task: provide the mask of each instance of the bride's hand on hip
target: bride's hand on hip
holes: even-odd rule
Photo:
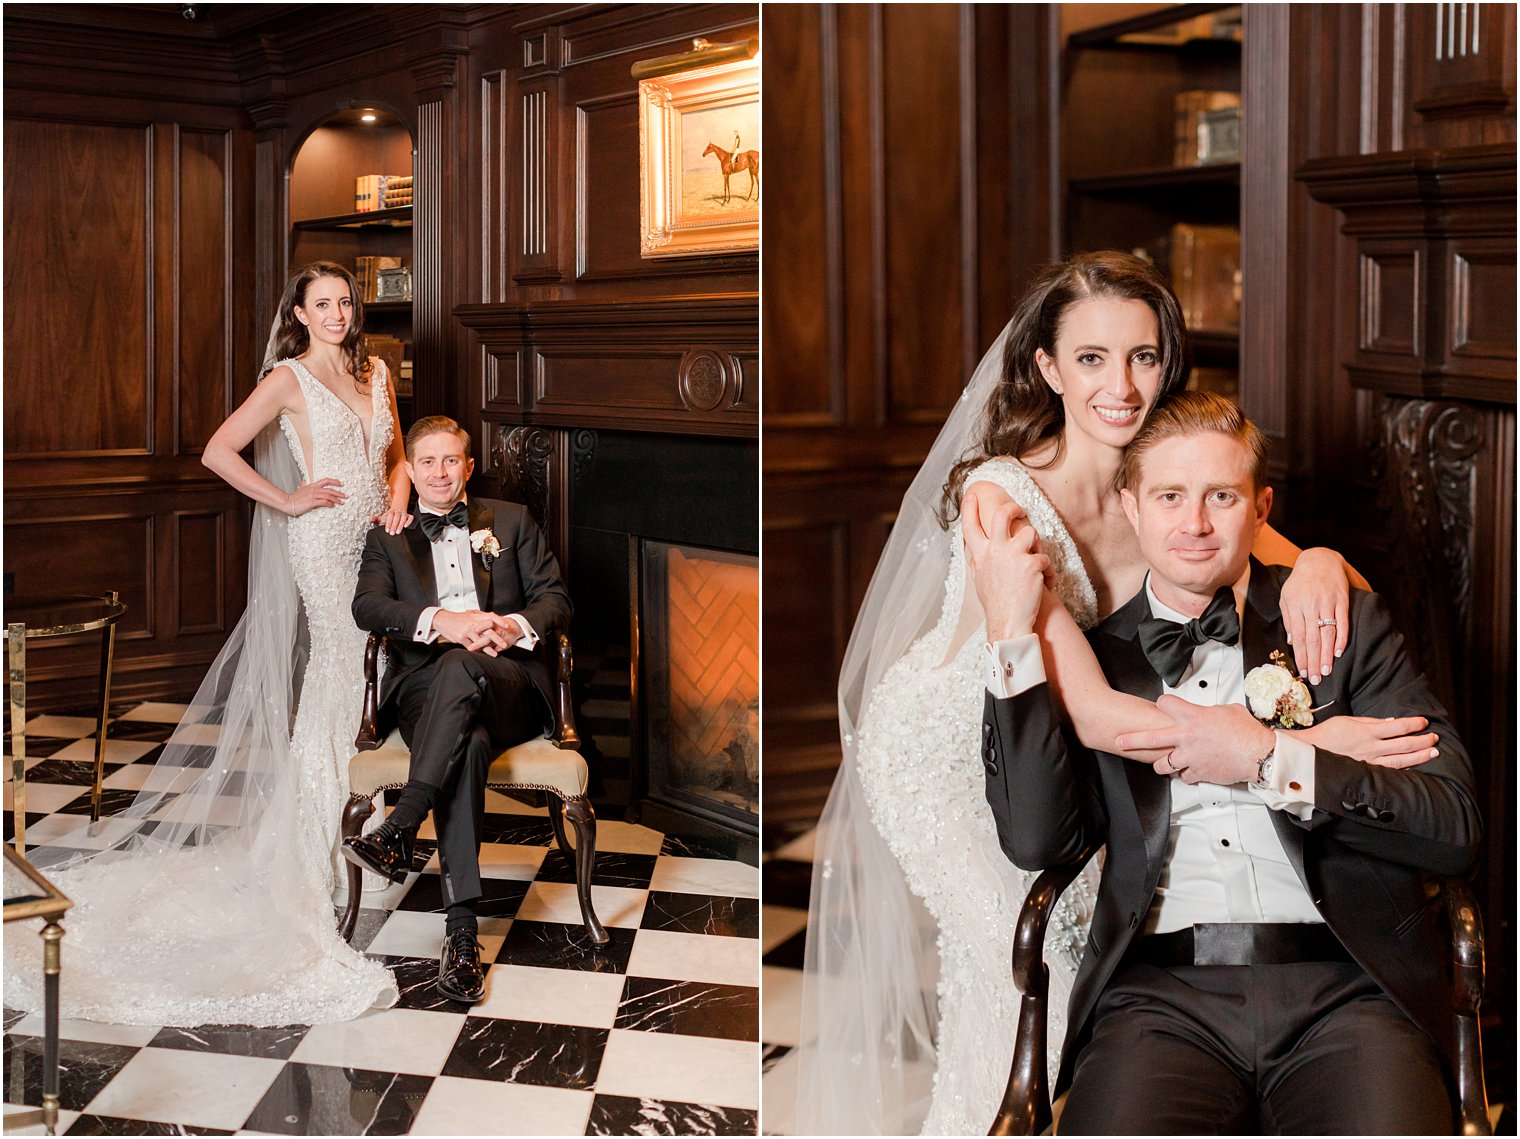
[[[293,517],[299,517],[316,508],[337,506],[346,501],[346,494],[340,489],[342,485],[341,481],[333,478],[324,478],[312,483],[302,483],[294,491],[289,493],[286,513]]]
[[[1423,716],[1391,717],[1385,718],[1343,715],[1326,719],[1296,733],[1313,745],[1370,764],[1398,768],[1416,766],[1436,757],[1438,738],[1435,733],[1424,731],[1429,721]]]
[[[1314,548],[1300,554],[1290,575],[1283,585],[1280,599],[1281,613],[1299,671],[1316,684],[1331,672],[1333,661],[1343,653],[1348,639],[1349,587],[1343,559],[1334,550]]]
[[[392,507],[381,513],[371,516],[370,521],[382,525],[388,534],[393,536],[400,533],[413,522],[413,516],[403,509]]]

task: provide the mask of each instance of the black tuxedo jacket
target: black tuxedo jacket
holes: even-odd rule
[[[1315,755],[1315,811],[1307,823],[1284,811],[1271,814],[1289,860],[1325,921],[1361,966],[1436,1043],[1452,1068],[1455,1046],[1447,975],[1450,949],[1432,876],[1463,874],[1471,867],[1482,832],[1470,759],[1422,675],[1414,669],[1378,595],[1352,590],[1349,646],[1329,677],[1311,690],[1322,717],[1339,714],[1370,716],[1424,715],[1439,735],[1439,758],[1402,771],[1367,764],[1321,749]],[[1058,1089],[1067,1086],[1097,998],[1147,916],[1168,850],[1171,780],[1138,761],[1087,749],[1059,721],[1043,683],[1010,699],[986,698],[983,736],[987,794],[1004,852],[1023,869],[1037,870],[1078,861],[1104,843],[1108,848],[1088,944],[1074,985]],[[1148,699],[1158,698],[1163,684],[1138,645],[1137,625],[1150,613],[1144,590],[1087,635],[1112,688]],[[1242,622],[1243,666],[1249,672],[1278,648],[1290,659],[1278,598],[1288,571],[1253,562]]]
[[[516,503],[469,497],[469,530],[492,529],[502,549],[488,570],[480,553],[471,554],[476,595],[481,609],[503,615],[522,614],[541,638],[532,653],[513,648],[508,654],[523,663],[549,709],[553,709],[554,633],[567,629],[573,609],[555,558],[542,533],[524,507]],[[432,547],[416,520],[399,535],[391,535],[377,525],[368,532],[351,612],[360,628],[389,636],[388,663],[379,693],[380,708],[385,710],[401,679],[455,645],[418,643],[412,639],[423,608],[439,604]]]

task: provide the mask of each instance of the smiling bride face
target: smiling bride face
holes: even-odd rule
[[[305,327],[313,342],[327,343],[336,346],[343,344],[353,320],[353,303],[351,290],[347,282],[340,277],[320,276],[310,281],[302,298],[302,303],[295,305],[293,310],[296,317]]]
[[[1157,318],[1150,306],[1140,300],[1102,296],[1073,303],[1063,315],[1052,356],[1040,348],[1034,358],[1046,385],[1062,400],[1068,443],[1074,443],[1073,435],[1081,435],[1105,445],[1121,449],[1132,439],[1157,398],[1164,378]]]

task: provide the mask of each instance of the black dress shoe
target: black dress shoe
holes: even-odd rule
[[[445,940],[441,955],[439,975],[436,987],[439,993],[450,999],[467,1003],[475,1003],[483,998],[485,991],[485,971],[480,959],[481,947],[474,932],[463,930],[450,935]]]
[[[342,846],[342,854],[346,860],[396,883],[403,881],[411,865],[414,834],[395,826],[387,820],[370,833],[344,839]]]

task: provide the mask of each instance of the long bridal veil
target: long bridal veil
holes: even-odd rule
[[[936,987],[939,975],[935,922],[909,889],[898,863],[871,821],[860,783],[857,744],[862,714],[883,674],[941,615],[951,550],[936,513],[949,471],[973,446],[992,389],[999,382],[1010,324],[978,365],[907,492],[861,608],[844,659],[838,692],[843,761],[819,824],[812,882],[804,973],[795,1134],[913,1134],[920,1130],[928,1105],[935,1066]]]
[[[63,1015],[110,1022],[186,1026],[210,1023],[291,1024],[292,992],[306,979],[326,987],[377,965],[337,946],[330,891],[329,857],[314,863],[308,846],[335,831],[336,820],[302,821],[302,765],[291,761],[291,732],[307,657],[303,613],[291,570],[284,514],[256,504],[250,540],[247,607],[127,809],[91,825],[87,816],[54,815],[32,830],[39,843],[27,857],[76,903],[66,922]],[[41,1008],[40,969],[33,937],[5,939],[6,1005],[35,1011]],[[262,476],[283,489],[295,489],[301,478],[277,423],[255,440],[255,465]],[[353,1017],[385,994],[316,995],[311,1020]],[[370,989],[390,983],[387,975],[362,982]]]

